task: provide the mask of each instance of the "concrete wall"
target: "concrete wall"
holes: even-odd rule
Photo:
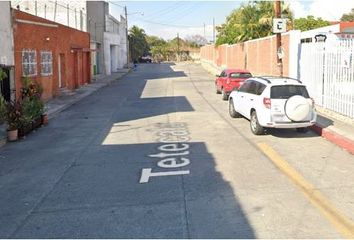
[[[254,75],[280,75],[280,70],[277,64],[276,45],[276,36],[270,36],[268,37],[252,40],[237,44],[231,45],[223,45],[216,47],[213,45],[208,45],[201,48],[201,61],[205,63],[203,65],[209,67],[214,66],[217,71],[227,68],[236,68],[247,69]],[[298,50],[300,42],[300,31],[291,31],[283,35],[282,40],[282,44],[285,54],[283,61],[283,72],[284,76],[298,77],[297,68],[298,70]]]
[[[104,50],[104,54],[105,58],[104,57],[105,69],[105,74],[109,75],[113,72],[116,72],[118,69],[118,47],[120,43],[120,38],[118,34],[106,32],[104,34],[104,42],[103,46]]]
[[[106,6],[104,6],[109,4],[102,1],[87,1],[87,21],[88,31],[90,34],[90,38],[91,42],[93,42],[101,44],[101,49],[98,49],[98,53],[97,51],[99,65],[98,67],[100,71],[99,73],[104,73],[105,69],[103,45],[104,39],[104,34],[106,26],[106,21],[105,16]]]
[[[125,18],[121,16],[120,18],[119,31],[120,40],[119,51],[119,58],[118,62],[119,68],[125,68],[123,67],[127,66],[127,37],[126,35],[127,23]]]
[[[10,2],[3,1],[5,2],[0,1],[0,42],[1,46],[0,51],[0,64],[8,66],[14,66],[14,61],[13,42],[12,25],[12,21],[10,7]]]
[[[97,53],[99,57],[99,68],[102,73],[109,75],[113,72],[117,71],[117,69],[122,68],[126,65],[127,60],[126,41],[126,20],[120,16],[120,22],[115,18],[109,14],[109,6],[107,2],[101,1],[88,1],[87,4],[88,21],[89,31],[91,34],[91,41],[97,43],[101,43],[102,45],[101,49],[98,49]]]
[[[59,93],[59,56],[61,56],[61,69],[60,73],[62,81],[62,86],[71,89],[77,88],[82,85],[90,82],[90,47],[89,34],[63,25],[16,10],[13,10],[14,22],[14,38],[15,60],[16,70],[15,74],[16,92],[17,99],[20,97],[20,90],[22,83],[21,79],[23,75],[22,68],[22,51],[27,49],[36,51],[37,70],[37,74],[31,78],[42,84],[44,90],[43,99],[48,100]],[[52,63],[52,74],[48,76],[41,75],[41,58],[40,51],[51,51],[53,60]]]

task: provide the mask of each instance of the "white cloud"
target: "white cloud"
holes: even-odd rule
[[[296,18],[306,17],[308,15],[308,11],[306,11],[304,4],[297,0],[291,0],[293,1],[288,1],[286,2],[289,6],[292,11],[293,11],[295,19]]]
[[[354,1],[352,0],[335,0],[337,1],[331,0],[314,0],[310,7],[309,11],[309,15],[313,15],[317,17],[320,17],[326,20],[334,21],[339,20],[344,13],[348,13],[353,7],[354,9]]]
[[[305,17],[308,15],[312,15],[316,17],[320,17],[323,19],[331,21],[338,21],[344,13],[348,13],[354,6],[354,0],[315,0],[311,1],[297,0],[288,0],[288,5],[289,3],[290,8],[294,13],[295,18]],[[306,3],[307,9],[305,6]]]

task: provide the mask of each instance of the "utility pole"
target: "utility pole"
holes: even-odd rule
[[[215,45],[215,18],[213,18],[213,42]]]
[[[179,37],[179,33],[177,33],[177,62],[181,61],[180,60],[180,49],[179,45],[180,45]]]
[[[126,43],[127,59],[127,68],[129,68],[130,53],[129,48],[128,32],[128,25],[127,8],[125,5],[124,9],[125,13],[126,25]]]
[[[279,67],[280,71],[280,75],[282,78],[283,74],[283,63],[282,58],[279,58],[278,53],[279,50],[280,52],[282,45],[282,38],[281,33],[277,33],[276,36],[276,43],[277,59],[277,63]],[[277,0],[274,2],[275,6],[275,17],[277,18],[281,18],[281,1],[279,0]]]

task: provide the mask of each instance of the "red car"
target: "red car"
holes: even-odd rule
[[[217,94],[222,94],[222,98],[223,100],[227,100],[230,93],[236,88],[238,89],[243,83],[244,81],[252,76],[250,72],[246,70],[238,69],[227,69],[221,72],[221,74],[216,76],[217,77],[215,81],[216,91]]]

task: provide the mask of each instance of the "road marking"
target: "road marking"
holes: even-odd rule
[[[275,150],[265,143],[258,143],[257,145],[262,152],[287,176],[288,176],[297,187],[299,187],[304,194],[313,205],[318,208],[321,213],[333,224],[337,231],[345,237],[350,239],[354,238],[354,222],[352,221],[346,216],[339,212],[339,210],[318,190],[310,183],[299,173],[286,162]]]
[[[158,158],[157,167],[164,169],[173,169],[187,167],[190,163],[188,156],[190,152],[188,150],[190,146],[185,142],[189,141],[188,133],[187,127],[185,123],[164,123],[155,125],[160,129],[157,135],[159,137],[158,142],[164,144],[158,147],[159,153],[147,155],[151,158]],[[143,168],[141,174],[139,183],[148,183],[151,177],[172,176],[185,175],[190,174],[190,170],[162,171],[158,171],[152,172],[152,168]]]

